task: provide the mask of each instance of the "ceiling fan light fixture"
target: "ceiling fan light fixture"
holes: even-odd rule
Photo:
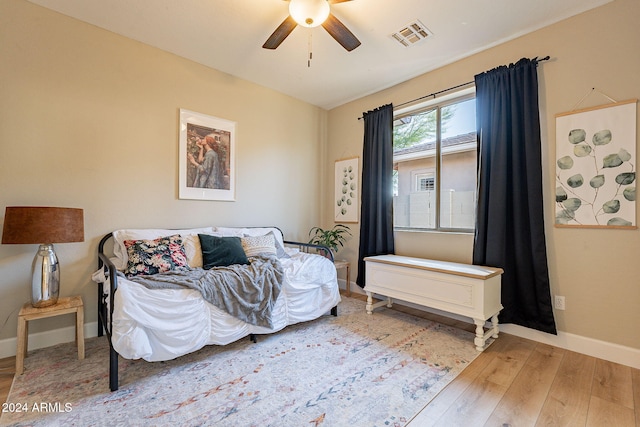
[[[291,16],[299,25],[311,28],[321,25],[328,17],[330,13],[330,7],[327,0],[290,0],[289,8],[289,12]]]

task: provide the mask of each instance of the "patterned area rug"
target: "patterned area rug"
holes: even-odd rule
[[[256,345],[246,338],[227,346],[209,346],[195,353],[170,361],[153,363],[120,359],[120,389],[112,394],[108,389],[108,345],[105,337],[86,340],[86,360],[78,361],[74,342],[31,352],[25,363],[25,373],[15,379],[0,421],[1,425],[30,426],[234,426],[403,426],[477,356],[471,333],[385,308],[367,316],[364,301],[342,297],[338,317],[326,316],[311,322],[290,326],[275,334],[259,336]]]

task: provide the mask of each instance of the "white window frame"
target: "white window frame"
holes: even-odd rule
[[[415,187],[415,191],[418,192],[430,191],[434,191],[436,187],[436,182],[435,169],[425,171],[421,171],[417,172],[414,176],[415,182],[414,181]],[[422,180],[431,181],[430,188],[422,188],[421,182]]]
[[[434,108],[440,107],[440,108],[467,100],[475,97],[475,86],[431,99],[405,107],[394,110],[394,121],[403,116],[415,114]],[[411,227],[405,227],[399,226],[393,228],[397,231],[414,231],[472,233],[476,230],[472,229],[460,228],[446,228],[440,226],[440,197],[441,197],[439,185],[441,168],[441,146],[440,129],[438,126],[438,131],[436,149],[436,164],[434,176],[434,189],[436,192],[436,227],[426,229]],[[410,160],[403,155],[394,158],[394,163]],[[414,178],[415,191],[419,191],[418,184],[418,176],[422,174],[417,174]]]

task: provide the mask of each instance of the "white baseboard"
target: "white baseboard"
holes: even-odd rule
[[[75,341],[75,326],[72,326],[43,332],[28,335],[28,350],[33,350],[47,347],[63,343]],[[5,339],[0,341],[0,358],[12,357],[16,355],[17,345],[17,337]],[[84,324],[84,337],[88,338],[97,336],[98,321]]]
[[[632,367],[640,370],[640,349],[633,348],[564,332],[558,330],[558,335],[554,335],[512,324],[500,324],[500,332],[506,333],[546,344]],[[28,349],[32,350],[51,346],[62,343],[75,341],[75,326],[63,328],[29,335],[28,344]],[[16,355],[17,337],[0,340],[0,358],[12,357]],[[394,304],[402,305],[469,322],[468,318],[436,310],[410,303],[394,301]],[[97,322],[92,322],[84,325],[84,333],[86,338],[97,336]],[[365,294],[358,285],[352,282],[351,287],[352,293]]]
[[[554,335],[513,324],[499,324],[500,333],[506,333],[556,347],[632,367],[636,369],[640,369],[640,349],[634,348],[560,331],[558,331],[558,335]],[[403,301],[394,300],[392,303],[421,310],[471,323],[469,318],[453,314]],[[364,294],[360,287],[355,284],[355,293]],[[354,291],[354,287],[352,283],[352,291]],[[487,323],[487,327],[490,327],[490,323]]]
[[[517,325],[511,324],[500,324],[500,332],[506,333],[561,348],[632,367],[636,369],[640,369],[640,349],[630,347],[564,332],[558,330],[558,335],[549,334]]]

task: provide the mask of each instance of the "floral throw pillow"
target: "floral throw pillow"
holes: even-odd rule
[[[127,266],[123,273],[128,277],[139,275],[151,275],[176,270],[184,270],[188,269],[187,258],[181,235],[173,235],[152,240],[125,240],[124,244],[127,251],[128,259]]]

